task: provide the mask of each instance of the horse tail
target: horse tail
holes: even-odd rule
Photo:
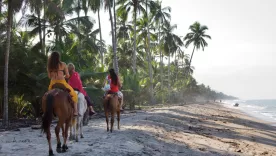
[[[42,124],[41,129],[42,127],[42,132],[44,132],[45,133],[50,127],[52,121],[53,115],[53,110],[54,96],[50,94],[48,94],[46,98],[46,110],[42,118]]]

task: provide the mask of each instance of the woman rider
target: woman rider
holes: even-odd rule
[[[119,93],[120,91],[121,86],[121,82],[120,82],[119,78],[115,72],[114,69],[111,68],[109,71],[109,75],[106,78],[104,83],[105,85],[107,81],[110,86],[110,90],[108,90],[105,94],[105,100],[108,100],[109,97],[107,96],[108,94]],[[122,103],[121,105],[121,111],[122,109]],[[118,94],[118,96],[120,95],[122,94]],[[121,95],[120,98],[122,98]]]
[[[73,89],[77,90],[83,94],[84,95],[87,102],[87,104],[90,110],[89,114],[92,115],[96,114],[95,113],[94,108],[93,110],[92,102],[90,98],[87,94],[85,90],[83,88],[82,82],[80,78],[79,73],[75,71],[75,68],[74,64],[70,63],[68,64],[68,68],[70,76],[68,83]]]
[[[48,90],[51,90],[53,85],[57,83],[60,83],[70,90],[70,94],[74,103],[74,116],[77,116],[78,114],[77,107],[77,103],[78,99],[77,95],[71,86],[66,82],[65,78],[69,78],[69,74],[68,69],[65,63],[60,61],[60,55],[59,53],[54,51],[54,53],[53,51],[48,59],[48,63],[47,67],[48,77],[51,79],[50,84]]]

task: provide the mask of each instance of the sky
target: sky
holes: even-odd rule
[[[171,24],[177,24],[177,29],[175,33],[182,36],[189,32],[188,27],[196,21],[204,25],[208,26],[209,30],[207,32],[213,39],[208,41],[209,46],[204,51],[200,50],[196,51],[193,58],[192,64],[195,68],[194,76],[198,82],[209,86],[215,90],[244,99],[276,99],[275,90],[276,92],[276,61],[272,61],[276,58],[275,46],[276,26],[276,12],[275,8],[276,4],[276,0],[186,0],[162,0],[162,7],[170,6],[172,8],[171,17]],[[110,25],[108,12],[101,10],[101,21],[103,37],[107,44],[111,44]],[[93,17],[96,22],[95,28],[98,27],[97,15],[90,12],[89,15]],[[186,53],[191,54],[192,47],[184,50]]]
[[[185,0],[162,0],[162,7],[169,6],[172,8],[171,17],[172,15],[171,24],[177,24],[178,27],[175,33],[181,36],[185,36],[190,25],[197,21],[204,25],[208,26],[209,30],[207,32],[213,39],[208,41],[209,45],[204,51],[200,50],[195,52],[192,64],[195,68],[194,76],[199,83],[203,83],[218,91],[238,97],[242,99],[276,99],[276,61],[272,61],[276,58],[275,46],[276,42],[275,38],[276,34],[276,20],[275,16],[276,12],[275,8],[276,4],[276,0]],[[104,40],[108,43],[111,43],[110,26],[108,12],[101,11],[101,20]],[[184,51],[191,54],[192,46]],[[94,17],[97,22],[97,16],[94,16]]]

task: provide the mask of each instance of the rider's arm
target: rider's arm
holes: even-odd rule
[[[119,90],[120,90],[122,86],[120,80],[118,76],[118,84]]]
[[[107,82],[107,76],[104,80],[104,81],[103,85],[104,87]]]
[[[65,73],[65,78],[69,79],[68,78],[70,77],[67,66],[64,62],[63,64]]]
[[[51,79],[51,76],[49,70],[48,72],[48,68],[47,70],[48,78]]]

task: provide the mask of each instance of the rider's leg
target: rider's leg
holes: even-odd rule
[[[118,92],[118,96],[121,100],[120,101],[120,110],[123,110],[123,95],[121,91]]]
[[[88,106],[90,110],[89,114],[92,115],[93,115],[97,112],[95,112],[93,106],[92,101],[88,95],[86,96],[85,97],[85,98],[87,102],[87,106]]]
[[[70,93],[69,93],[71,96],[74,103],[74,116],[77,116],[78,114],[77,104],[78,102],[78,95],[77,94],[71,86],[67,83],[62,83],[64,84],[66,88],[70,89]]]

